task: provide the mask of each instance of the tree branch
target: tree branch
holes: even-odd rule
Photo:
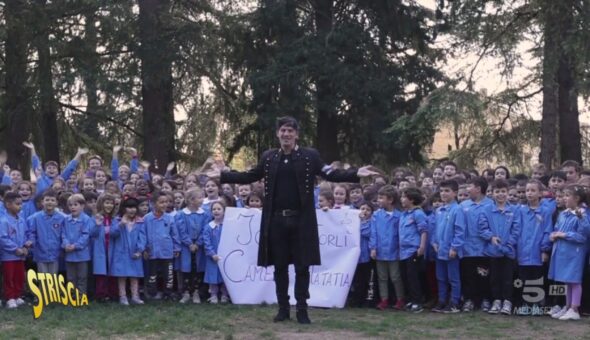
[[[138,131],[129,125],[125,123],[121,122],[109,117],[93,112],[82,110],[75,106],[67,103],[57,102],[60,106],[74,111],[80,113],[90,116],[97,117],[104,120],[114,123],[114,124],[122,127],[138,136],[143,138],[143,134]]]

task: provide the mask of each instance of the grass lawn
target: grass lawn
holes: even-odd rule
[[[442,315],[425,312],[415,315],[404,312],[382,312],[371,309],[345,309],[341,310],[311,309],[310,314],[313,324],[309,326],[301,326],[294,321],[294,309],[291,322],[273,323],[272,318],[276,311],[276,306],[198,305],[184,305],[168,302],[151,302],[147,305],[124,307],[114,303],[101,304],[90,301],[90,306],[79,309],[57,305],[46,306],[39,320],[33,320],[32,306],[24,306],[16,310],[0,309],[0,338],[53,339],[116,338],[120,339],[141,338],[273,339],[320,339],[383,338],[509,338],[590,338],[590,318],[572,322],[557,321],[546,317],[493,316],[478,312],[468,314]]]

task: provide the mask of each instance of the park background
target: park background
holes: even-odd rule
[[[274,145],[274,123],[277,116],[292,115],[301,121],[303,143],[317,146],[326,162],[340,160],[354,164],[371,163],[387,169],[399,165],[424,166],[449,157],[465,169],[501,163],[522,171],[539,160],[551,168],[568,158],[582,162],[590,157],[587,101],[590,52],[590,5],[588,1],[515,0],[499,1],[473,0],[306,0],[144,0],[140,1],[86,0],[7,0],[0,7],[0,121],[0,141],[8,153],[8,164],[28,174],[29,158],[22,141],[33,140],[41,157],[64,164],[81,144],[93,152],[109,160],[112,145],[136,146],[155,172],[163,172],[169,161],[176,161],[180,171],[197,168],[210,154],[219,154],[240,170],[254,163],[262,151]]]

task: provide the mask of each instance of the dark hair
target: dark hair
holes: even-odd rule
[[[453,192],[457,192],[459,188],[459,185],[456,180],[452,179],[451,180],[447,180],[441,181],[440,185],[439,183],[439,188],[448,188],[452,190]]]
[[[168,198],[168,196],[160,191],[156,191],[152,193],[151,200],[154,203],[156,203],[160,197],[164,196]]]
[[[501,166],[497,166],[494,170],[494,176],[495,178],[495,174],[498,169],[503,169],[505,171],[506,175],[506,179],[509,179],[510,177],[510,173],[507,167],[500,165]]]
[[[225,207],[235,207],[236,205],[235,199],[232,196],[222,193],[218,196],[225,202]]]
[[[362,203],[359,208],[363,206],[368,206],[372,213],[373,212],[375,211],[375,206],[370,202],[365,201],[365,202]]]
[[[480,175],[478,171],[475,169],[470,169],[466,171],[470,172],[468,173],[475,174],[477,176],[479,176]]]
[[[579,204],[586,203],[587,199],[587,195],[586,190],[583,186],[579,185],[569,185],[564,188],[564,191],[569,191],[579,198]]]
[[[430,196],[429,201],[429,205],[432,206],[434,202],[442,201],[442,199],[440,193],[441,192],[436,192],[432,195]]]
[[[125,209],[128,208],[133,208],[133,207],[137,208],[139,204],[139,202],[136,198],[132,197],[126,197],[120,204],[119,211],[119,215],[122,216],[125,214]]]
[[[350,191],[359,189],[362,190],[362,186],[358,183],[354,183],[350,184],[348,189],[349,191],[350,193]]]
[[[513,178],[520,181],[523,180],[525,181],[529,179],[529,178],[526,174],[520,173],[519,173],[515,175],[514,174]]]
[[[257,191],[252,191],[248,196],[246,199],[246,205],[250,206],[250,200],[255,197],[260,199],[261,203],[263,202],[263,196],[261,192]]]
[[[334,203],[334,199],[333,192],[328,190],[323,190],[319,193],[318,197],[321,196],[325,197],[327,200],[333,203]]]
[[[21,196],[17,193],[15,192],[9,191],[4,194],[3,199],[5,203],[12,203],[18,199],[20,199],[22,200]]]
[[[571,160],[567,160],[562,163],[560,168],[562,169],[565,167],[574,167],[577,173],[578,172],[581,170],[581,167],[577,161]]]
[[[276,128],[278,131],[281,127],[285,126],[290,127],[298,131],[299,131],[299,125],[296,119],[290,116],[285,116],[278,118],[276,121]]]
[[[4,195],[12,189],[11,186],[5,185],[0,185],[0,197],[4,197]]]
[[[454,167],[456,171],[460,169],[458,168],[457,164],[452,161],[444,161],[442,165],[444,171],[444,167],[448,166],[449,165]]]
[[[96,200],[95,201],[98,199],[98,195],[96,192],[92,191],[83,191],[82,194],[84,198],[87,202],[92,200]]]
[[[504,189],[504,188],[508,189],[510,186],[509,182],[503,179],[497,179],[499,180],[495,180],[492,184],[492,188],[495,190],[496,189]]]
[[[57,193],[52,189],[47,189],[47,190],[43,192],[42,197],[41,195],[42,199],[43,199],[47,197],[52,197],[57,199]]]
[[[413,187],[409,187],[411,188],[407,188],[402,191],[402,195],[404,195],[415,205],[420,205],[424,201],[424,197],[422,191],[421,193],[420,189]]]
[[[564,181],[568,180],[567,179],[567,176],[565,172],[563,171],[556,171],[552,172],[549,178],[551,178],[556,177],[562,179]]]
[[[481,177],[476,177],[470,178],[467,182],[467,184],[471,184],[475,186],[480,188],[480,192],[484,195],[485,195],[488,187],[488,183],[486,179],[480,176]]]
[[[381,195],[393,200],[394,204],[398,202],[399,200],[399,196],[397,190],[391,185],[385,185],[378,190],[378,195]]]

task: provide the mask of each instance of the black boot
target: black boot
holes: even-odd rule
[[[303,324],[311,324],[311,320],[309,318],[307,311],[307,309],[298,309],[296,313],[296,316],[298,323]]]
[[[280,307],[278,312],[274,318],[273,321],[276,322],[280,322],[291,319],[290,318],[290,310],[287,306],[286,308]]]

